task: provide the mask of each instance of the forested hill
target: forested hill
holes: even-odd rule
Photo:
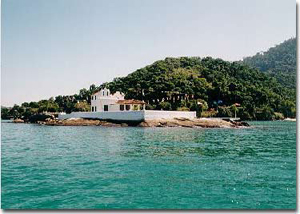
[[[169,109],[175,110],[179,108],[186,108],[190,110],[195,110],[193,102],[200,99],[200,103],[207,103],[208,107],[216,109],[219,116],[232,116],[232,105],[236,103],[242,104],[239,110],[239,116],[243,118],[252,119],[271,119],[275,112],[280,112],[286,116],[290,117],[295,116],[295,96],[294,92],[282,86],[273,78],[257,70],[236,62],[232,63],[219,59],[192,57],[182,57],[180,58],[168,58],[155,62],[151,65],[141,68],[125,77],[121,78],[117,78],[113,81],[102,85],[102,87],[108,87],[113,91],[121,91],[125,93],[127,98],[142,99],[150,103],[150,106],[155,109]],[[183,101],[182,95],[186,97]]]
[[[285,117],[295,117],[296,113],[296,97],[294,89],[290,89],[278,83],[276,79],[258,70],[237,62],[228,62],[220,59],[192,57],[182,57],[178,58],[167,58],[163,60],[157,61],[152,64],[137,70],[125,77],[115,79],[111,82],[103,84],[99,86],[91,85],[89,89],[81,89],[78,94],[66,96],[65,95],[36,102],[24,103],[19,106],[17,105],[11,108],[2,108],[1,118],[20,118],[27,119],[41,112],[59,112],[86,111],[90,111],[90,98],[93,93],[101,88],[108,87],[112,92],[119,91],[124,92],[127,98],[143,100],[147,102],[146,109],[153,109],[197,111],[198,116],[209,117],[233,117],[236,111],[238,117],[243,119],[258,120],[266,120],[277,119]]]
[[[296,64],[297,58],[296,54],[297,42],[295,37],[291,39],[287,40],[280,44],[276,46],[271,48],[267,51],[258,53],[254,56],[250,57],[247,57],[242,60],[242,63],[246,64],[255,68],[259,69],[260,71],[268,73],[274,77],[282,84],[287,87],[292,88],[296,88]]]

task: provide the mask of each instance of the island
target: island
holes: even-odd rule
[[[253,120],[296,120],[296,39],[292,38],[262,53],[261,52],[252,57],[248,57],[240,61],[230,62],[220,59],[214,59],[210,57],[180,57],[176,58],[168,57],[163,60],[159,60],[147,66],[140,68],[124,77],[117,77],[110,82],[99,84],[93,84],[88,88],[81,88],[78,94],[68,95],[60,95],[38,101],[25,102],[20,105],[15,105],[11,107],[1,107],[1,119],[19,119],[25,121],[36,121],[37,116],[46,113],[55,114],[63,120],[62,113],[69,114],[75,113],[80,114],[103,114],[100,110],[105,112],[116,111],[137,111],[159,111],[186,112],[185,115],[196,113],[196,118],[239,118],[244,121]],[[109,90],[111,94],[121,93],[117,96],[125,96],[117,104],[108,103],[101,106],[95,104],[100,96],[99,92],[105,89]],[[177,115],[169,119],[187,117],[181,115]],[[131,113],[135,116],[140,113]],[[160,117],[155,119],[164,119]]]

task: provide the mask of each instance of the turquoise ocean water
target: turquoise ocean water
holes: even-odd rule
[[[30,124],[14,124],[2,121],[2,153],[2,209],[296,209],[296,123],[284,121],[268,122],[251,122],[252,128],[240,129],[200,129],[178,128],[146,128],[62,127],[53,127]]]

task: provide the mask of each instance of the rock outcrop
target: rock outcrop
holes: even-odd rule
[[[228,128],[245,127],[249,126],[249,124],[245,122],[226,121],[218,118],[197,118],[193,119],[181,118],[176,118],[172,119],[166,119],[150,120],[142,122],[137,126],[144,127],[182,127],[193,128],[197,127],[204,128]]]
[[[56,119],[47,119],[44,121],[39,121],[38,123],[42,125],[57,126],[98,126],[115,127],[124,127],[129,125],[122,123],[121,124],[117,123],[113,123],[105,121],[100,120],[76,118],[71,118],[69,119],[60,120]]]
[[[197,118],[193,119],[181,118],[175,118],[173,119],[165,119],[149,120],[141,122],[136,125],[138,127],[178,127],[197,128],[195,127],[202,128],[229,128],[246,127],[250,125],[245,122],[226,121],[221,119],[215,118]],[[62,120],[48,118],[44,121],[39,121],[38,123],[43,125],[56,126],[94,126],[117,127],[125,127],[129,125],[125,123],[118,123],[110,122],[99,120],[91,119],[73,118]]]
[[[13,122],[16,123],[24,123],[24,120],[20,119],[14,119]]]

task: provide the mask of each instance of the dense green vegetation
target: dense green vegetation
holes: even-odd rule
[[[1,118],[4,119],[17,118],[28,119],[32,116],[40,113],[47,112],[52,112],[50,113],[59,112],[64,112],[69,113],[73,111],[90,111],[90,98],[91,94],[95,92],[98,88],[94,85],[91,85],[89,89],[81,89],[78,94],[65,96],[60,95],[54,98],[51,98],[47,100],[43,100],[36,102],[25,102],[20,105],[15,105],[11,108],[1,107]]]
[[[274,119],[279,115],[276,112],[282,113],[285,117],[294,117],[296,112],[294,92],[278,83],[276,79],[269,76],[257,70],[236,62],[231,63],[218,59],[213,59],[209,57],[201,59],[197,57],[182,57],[180,58],[167,58],[140,69],[122,78],[116,78],[112,82],[103,84],[102,87],[108,87],[113,91],[120,91],[126,94],[126,98],[142,99],[149,103],[148,108],[152,109],[181,110],[196,110],[200,113],[209,108],[212,116],[234,116],[235,111],[239,117],[245,119],[253,119],[263,120]],[[235,102],[241,106],[234,106]],[[205,112],[206,116],[210,115]]]
[[[290,88],[296,88],[296,60],[297,60],[296,56],[297,42],[295,37],[291,39],[287,40],[280,44],[276,46],[271,48],[267,51],[258,53],[254,56],[244,58],[241,62],[248,65],[258,69],[263,72],[267,73],[274,77],[283,85]]]
[[[67,96],[60,96],[37,102],[24,103],[20,106],[16,105],[11,108],[6,108],[2,107],[1,117],[4,119],[9,118],[20,118],[27,119],[41,112],[57,112],[90,111],[90,96],[96,91],[101,88],[108,87],[112,92],[119,91],[125,93],[126,98],[143,100],[147,102],[146,109],[155,109],[193,111],[197,111],[198,116],[234,117],[235,114],[243,119],[256,120],[262,120],[281,119],[284,117],[295,117],[296,113],[296,92],[295,88],[296,72],[296,64],[295,39],[290,39],[262,54],[258,54],[253,57],[246,58],[241,62],[229,62],[218,59],[193,57],[167,58],[164,60],[157,61],[126,76],[121,78],[115,78],[112,82],[104,83],[99,86],[91,85],[89,89],[81,89],[78,94]]]

